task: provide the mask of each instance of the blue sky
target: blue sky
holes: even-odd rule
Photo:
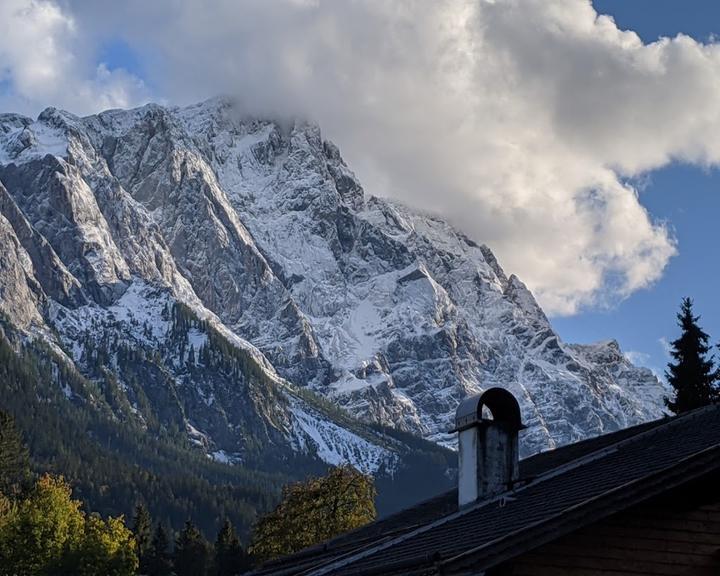
[[[123,69],[139,77],[146,83],[149,79],[144,70],[140,56],[136,53],[126,41],[118,37],[103,41],[98,50],[97,61],[103,63],[110,69]]]
[[[720,300],[717,295],[720,278],[720,260],[717,253],[720,210],[720,174],[716,169],[706,170],[692,166],[673,164],[650,174],[641,191],[640,200],[653,217],[668,222],[678,242],[678,255],[672,258],[661,279],[651,288],[639,291],[609,311],[585,312],[575,316],[553,319],[553,323],[563,338],[569,341],[586,342],[615,337],[626,351],[637,352],[642,363],[662,372],[668,360],[662,341],[672,340],[678,333],[674,317],[683,296],[693,297],[703,325],[716,344],[720,339]],[[712,34],[720,34],[720,2],[711,0],[594,0],[597,11],[612,15],[620,28],[635,30],[645,42],[655,41],[659,36],[672,36],[683,33],[705,42]]]

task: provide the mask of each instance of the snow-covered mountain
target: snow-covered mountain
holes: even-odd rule
[[[113,110],[83,119],[50,107],[35,120],[12,114],[0,115],[0,312],[32,338],[47,341],[85,376],[106,387],[115,382],[119,413],[128,418],[175,420],[217,460],[241,460],[249,446],[268,443],[314,453],[327,462],[348,460],[369,471],[390,467],[403,450],[369,427],[351,422],[305,391],[319,394],[358,419],[394,427],[443,444],[454,444],[446,433],[458,402],[467,394],[500,384],[518,396],[528,429],[522,441],[526,454],[659,416],[665,390],[649,370],[631,365],[614,341],[588,346],[563,344],[525,285],[516,276],[506,276],[488,247],[479,245],[440,219],[367,195],[334,144],[323,139],[317,125],[244,116],[229,99],[215,99],[186,109],[150,105],[132,110]],[[151,366],[139,375],[135,368],[144,362]]]

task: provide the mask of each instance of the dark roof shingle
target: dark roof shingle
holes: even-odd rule
[[[694,466],[701,472],[720,464],[720,406],[710,406],[679,417],[659,420],[536,455],[521,462],[521,482],[512,490],[500,496],[458,510],[456,490],[449,492],[304,552],[267,564],[257,574],[297,575],[397,573],[409,574],[439,564],[449,567],[472,554],[475,565],[481,561],[492,563],[526,531],[561,520],[567,523],[577,511],[605,500],[620,499],[614,506],[628,505],[639,501],[654,489],[690,477]]]

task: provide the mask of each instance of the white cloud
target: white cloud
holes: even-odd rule
[[[79,104],[97,98],[97,107],[108,106],[107,99],[132,102],[138,92],[124,83],[103,83],[75,63],[77,37],[122,38],[144,57],[143,65],[159,96],[181,104],[224,92],[239,93],[249,110],[267,113],[300,113],[316,118],[356,169],[370,193],[391,196],[422,208],[442,212],[476,239],[491,246],[506,269],[522,277],[551,314],[573,313],[583,306],[610,304],[656,281],[677,248],[664,223],[652,221],[629,182],[675,159],[705,165],[720,161],[720,46],[700,44],[684,35],[645,45],[635,33],[620,31],[610,17],[598,16],[588,0],[423,1],[419,0],[261,0],[198,2],[183,0],[171,2],[68,0],[65,11],[33,22],[34,29],[48,29],[66,51],[56,61],[89,89]],[[62,88],[44,91],[43,86],[63,86],[63,80],[43,69],[41,56],[18,55],[40,61],[25,90],[37,101],[61,96]]]
[[[672,346],[671,342],[665,336],[658,338],[658,342],[662,349],[664,355],[668,360],[672,359],[671,353],[672,351]]]
[[[6,89],[0,90],[0,103],[4,111],[35,112],[48,105],[68,108],[81,113],[95,111],[102,108],[132,105],[142,100],[145,90],[143,82],[122,70],[109,70],[103,63],[98,64],[92,60],[93,47],[76,25],[75,19],[54,2],[42,0],[1,0],[0,5],[0,80]]]
[[[663,370],[658,369],[654,364],[652,356],[649,354],[644,352],[631,350],[624,352],[624,356],[633,364],[637,366],[642,366],[647,368],[662,382],[666,382],[665,376]]]
[[[629,350],[629,351],[624,352],[625,357],[632,363],[636,365],[647,365],[651,358],[650,355],[644,352],[638,351]]]

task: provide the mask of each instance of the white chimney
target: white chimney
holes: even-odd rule
[[[459,432],[459,465],[458,502],[461,507],[510,489],[519,477],[519,453],[518,438],[519,432],[523,427],[518,402],[510,392],[501,388],[490,388],[481,394],[469,397],[462,401],[456,412],[455,428],[451,432]],[[484,407],[489,413],[489,417],[483,417]]]

